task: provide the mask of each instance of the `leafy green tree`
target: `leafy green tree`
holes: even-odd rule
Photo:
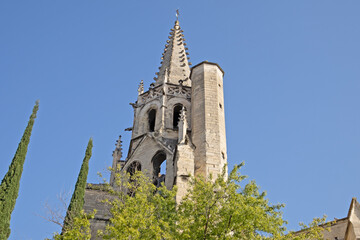
[[[106,228],[104,232],[100,232],[100,237],[104,239],[197,239],[243,239],[248,240],[260,239],[289,240],[322,239],[323,227],[317,227],[326,219],[315,219],[313,223],[308,226],[302,226],[307,229],[299,233],[292,233],[286,234],[286,221],[283,220],[281,210],[285,206],[281,204],[273,205],[265,198],[266,194],[259,192],[259,188],[253,180],[242,187],[242,182],[246,177],[239,173],[242,164],[233,168],[227,179],[224,172],[214,180],[198,177],[191,180],[191,186],[187,194],[177,206],[175,201],[176,187],[170,191],[163,186],[156,188],[150,180],[142,172],[137,172],[131,176],[129,174],[125,175],[117,174],[116,179],[119,192],[108,188],[110,193],[117,197],[108,202],[111,206],[111,215],[110,223]]]
[[[170,239],[178,240],[189,239],[216,239],[271,240],[318,240],[323,239],[323,233],[326,229],[325,218],[317,218],[309,225],[301,224],[303,231],[286,233],[286,221],[283,220],[281,210],[284,206],[283,204],[271,205],[265,197],[267,194],[259,192],[259,188],[253,180],[242,187],[243,180],[247,178],[239,173],[242,164],[235,167],[226,179],[225,171],[214,180],[200,177],[193,178],[190,183],[190,188],[187,194],[178,205],[175,200],[176,192],[176,186],[169,191],[164,185],[157,188],[145,174],[140,171],[130,174],[116,173],[116,185],[115,189],[106,184],[102,189],[108,191],[114,198],[105,202],[111,206],[111,214],[110,223],[104,231],[99,231],[98,236],[102,239],[157,240]],[[89,218],[93,217],[80,212],[72,221],[72,227],[62,234],[53,236],[55,240],[81,239],[86,240],[91,238]]]
[[[66,214],[63,226],[62,233],[72,230],[73,224],[74,219],[81,216],[81,211],[83,210],[85,190],[87,181],[87,178],[89,166],[89,161],[91,157],[92,153],[93,142],[91,138],[90,137],[87,147],[81,168],[78,177],[72,197]]]
[[[326,219],[315,219],[311,226],[302,225],[307,230],[302,233],[296,234],[286,234],[286,222],[282,217],[281,209],[285,206],[282,204],[271,205],[266,198],[266,192],[259,192],[259,188],[253,180],[242,187],[242,181],[247,177],[240,174],[240,169],[243,165],[243,163],[234,167],[226,180],[225,175],[225,168],[222,174],[215,180],[207,180],[201,177],[196,178],[192,180],[192,186],[188,193],[179,205],[178,210],[178,221],[177,226],[180,230],[176,232],[176,239],[246,239],[250,240],[257,239],[296,239],[300,240],[305,239],[322,239],[322,227],[316,227]]]
[[[137,171],[131,177],[130,174],[122,175],[118,173],[116,179],[118,187],[117,191],[114,191],[109,188],[111,194],[116,196],[113,201],[107,201],[111,206],[111,211],[112,217],[110,221],[111,224],[107,226],[105,232],[100,234],[102,239],[173,239],[173,235],[176,230],[176,204],[175,200],[176,188],[168,190],[164,185],[157,189],[155,185],[141,172]]]
[[[95,213],[95,212],[91,214],[85,214],[83,210],[82,209],[79,215],[79,216],[73,218],[72,221],[71,229],[69,229],[61,234],[55,234],[53,238],[55,240],[75,240],[73,239],[80,240],[90,240],[91,238],[91,232],[89,219],[93,218]]]
[[[37,101],[34,107],[26,128],[17,149],[8,171],[4,177],[1,183],[0,188],[0,240],[6,240],[10,235],[10,224],[11,214],[15,206],[16,200],[17,199],[20,185],[20,181],[23,169],[25,158],[27,153],[28,145],[30,141],[31,134],[34,123],[39,106],[39,102]]]
[[[330,231],[330,228],[331,222],[325,223],[326,219],[325,215],[321,218],[314,218],[312,222],[308,225],[302,223],[298,224],[300,225],[302,230],[297,232],[291,232],[279,239],[281,240],[300,240],[319,239],[323,239],[323,232],[326,231]]]
[[[225,179],[225,171],[214,181],[208,181],[201,177],[193,180],[193,185],[188,194],[183,200],[179,206],[178,214],[180,215],[179,228],[184,230],[178,233],[178,239],[263,239],[263,237],[271,237],[277,240],[285,231],[284,222],[280,210],[284,205],[271,205],[265,197],[265,193],[259,193],[259,189],[255,182],[251,181],[242,188],[240,184],[245,177],[239,174],[240,165],[234,168],[229,175],[228,179]]]

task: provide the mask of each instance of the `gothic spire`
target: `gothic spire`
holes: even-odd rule
[[[184,36],[183,31],[180,27],[178,19],[177,21],[176,19],[174,27],[171,30],[169,38],[167,41],[162,58],[161,65],[159,68],[159,72],[155,74],[158,76],[153,79],[156,80],[156,85],[160,85],[166,82],[175,84],[179,84],[179,80],[183,80],[183,85],[190,86],[191,84],[189,79],[190,69],[189,65],[192,65],[188,61],[188,54]]]
[[[113,186],[114,186],[115,180],[115,175],[119,170],[121,166],[121,165],[118,164],[121,162],[122,154],[122,145],[121,134],[115,144],[116,147],[112,154],[113,158],[112,169],[110,179],[110,185]]]
[[[121,135],[119,135],[119,139],[117,140],[116,141],[115,147],[116,145],[115,151],[113,151],[113,156],[115,160],[115,157],[118,162],[121,158],[122,156],[122,144]]]

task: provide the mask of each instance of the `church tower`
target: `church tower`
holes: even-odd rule
[[[142,80],[138,88],[137,100],[132,105],[134,112],[133,126],[127,130],[132,131],[127,157],[123,160],[121,135],[114,146],[112,168],[132,174],[136,171],[142,170],[157,186],[164,183],[166,187],[171,188],[176,184],[177,188],[176,202],[180,202],[187,191],[190,176],[216,177],[223,169],[227,162],[223,86],[223,70],[215,63],[204,61],[191,68],[184,36],[178,20],[176,20],[174,26],[171,30],[162,55],[162,61],[153,83],[152,82],[146,91]],[[91,226],[92,239],[96,238],[97,229],[105,229],[111,216],[109,206],[102,201],[114,198],[102,189],[102,184],[91,184],[86,188],[84,208],[87,213],[97,209],[96,217],[90,220]],[[115,173],[111,172],[110,183],[116,190]]]
[[[227,161],[223,88],[223,71],[216,63],[202,62],[191,69],[184,34],[177,19],[166,42],[159,71],[147,91],[145,91],[143,81],[139,83],[137,101],[131,104],[134,111],[133,127],[129,129],[132,133],[127,156],[125,160],[120,160],[121,139],[118,140],[113,156],[113,167],[121,165],[121,171],[125,171],[131,174],[136,170],[144,171],[153,181],[157,186],[163,182],[169,188],[178,185],[178,201],[186,193],[187,185],[190,176],[202,175],[206,177],[215,176],[221,172]],[[113,184],[113,175],[109,184]]]

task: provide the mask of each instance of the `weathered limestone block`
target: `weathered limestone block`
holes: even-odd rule
[[[185,195],[186,194],[189,187],[189,181],[191,176],[194,176],[194,158],[193,147],[192,147],[187,143],[183,143],[185,144],[180,144],[177,146],[177,150],[175,155],[176,173],[175,171],[176,181],[176,185],[178,189],[177,191],[176,200],[178,204]]]

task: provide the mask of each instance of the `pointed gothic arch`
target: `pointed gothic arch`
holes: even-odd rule
[[[179,105],[182,105],[187,111],[187,119],[190,120],[191,118],[191,104],[189,100],[184,98],[179,97],[175,97],[170,99],[169,99],[167,103],[167,108],[164,110],[166,111],[165,115],[166,117],[165,122],[166,128],[172,129],[176,130],[176,128],[174,126],[174,108]],[[188,129],[191,129],[191,121],[188,121]]]
[[[156,118],[156,109],[151,109],[148,113],[148,122],[149,130],[150,132],[154,132],[155,128]]]
[[[165,182],[165,178],[166,174],[166,164],[163,164],[163,163],[168,161],[166,161],[167,157],[166,154],[164,151],[160,150],[154,155],[151,161],[153,166],[153,176],[154,184],[159,187],[161,184],[161,182]],[[165,167],[165,169],[161,169],[161,167]],[[164,170],[165,170],[165,171],[161,171]]]
[[[130,175],[131,176],[137,171],[141,171],[141,164],[137,161],[135,161],[131,163],[127,169],[127,171]]]

